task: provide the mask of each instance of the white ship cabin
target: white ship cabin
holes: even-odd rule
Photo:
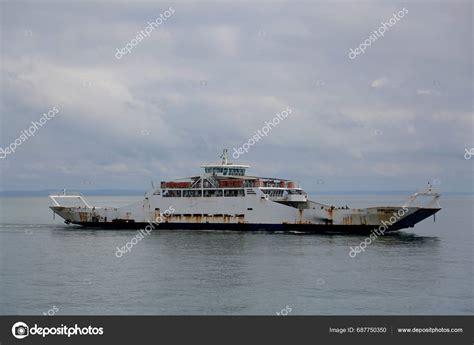
[[[177,180],[169,182],[161,181],[161,189],[156,190],[154,194],[164,197],[244,197],[247,195],[257,195],[256,189],[262,190],[264,198],[282,202],[307,202],[307,194],[299,187],[297,182],[283,179],[273,178],[265,178],[246,175],[246,169],[250,167],[249,165],[235,164],[228,162],[227,155],[227,150],[224,151],[221,164],[203,164],[204,174],[200,176],[196,176]]]
[[[217,176],[245,176],[246,170],[251,166],[245,165],[240,165],[229,163],[225,165],[220,164],[210,165],[202,165],[202,169],[203,168],[206,175]]]

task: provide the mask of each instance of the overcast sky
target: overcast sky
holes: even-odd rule
[[[55,106],[60,112],[0,162],[2,190],[79,189],[149,189],[150,182],[187,176],[200,172],[200,163],[217,161],[223,148],[238,148],[287,106],[293,112],[236,161],[251,164],[250,174],[298,179],[306,190],[410,190],[424,187],[430,179],[443,191],[473,191],[473,159],[464,159],[465,149],[473,148],[472,1],[423,1],[399,3],[385,1],[249,2],[91,2],[28,2],[8,1],[1,4],[1,148],[7,147],[46,112]],[[403,7],[409,12],[354,59],[348,58],[350,48],[355,48]],[[175,13],[119,60],[115,56],[118,48],[122,48],[171,6]]]

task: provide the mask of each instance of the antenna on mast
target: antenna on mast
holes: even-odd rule
[[[228,165],[228,157],[227,155],[228,149],[224,149],[222,155],[219,157],[222,158],[222,165]]]

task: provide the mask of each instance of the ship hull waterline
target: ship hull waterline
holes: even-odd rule
[[[85,222],[69,223],[79,225],[86,228],[108,230],[121,230],[144,229],[148,226],[152,225],[154,231],[167,230],[179,231],[180,230],[222,231],[251,232],[292,232],[305,233],[328,234],[368,234],[377,230],[379,226],[375,225],[350,225],[328,224],[278,224],[224,223],[199,223],[183,222],[179,223],[175,222],[152,223],[142,222],[136,222],[132,220],[126,221],[123,220],[118,222]],[[384,233],[394,232],[413,227],[417,223],[433,215],[442,209],[438,208],[422,208],[407,217],[387,227]]]

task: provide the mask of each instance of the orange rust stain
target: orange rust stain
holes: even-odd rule
[[[79,212],[80,221],[83,222],[87,222],[88,214],[89,213],[83,212]]]
[[[301,209],[298,209],[298,217],[296,223],[298,224],[302,224],[304,223],[303,218],[303,211],[305,210]]]

